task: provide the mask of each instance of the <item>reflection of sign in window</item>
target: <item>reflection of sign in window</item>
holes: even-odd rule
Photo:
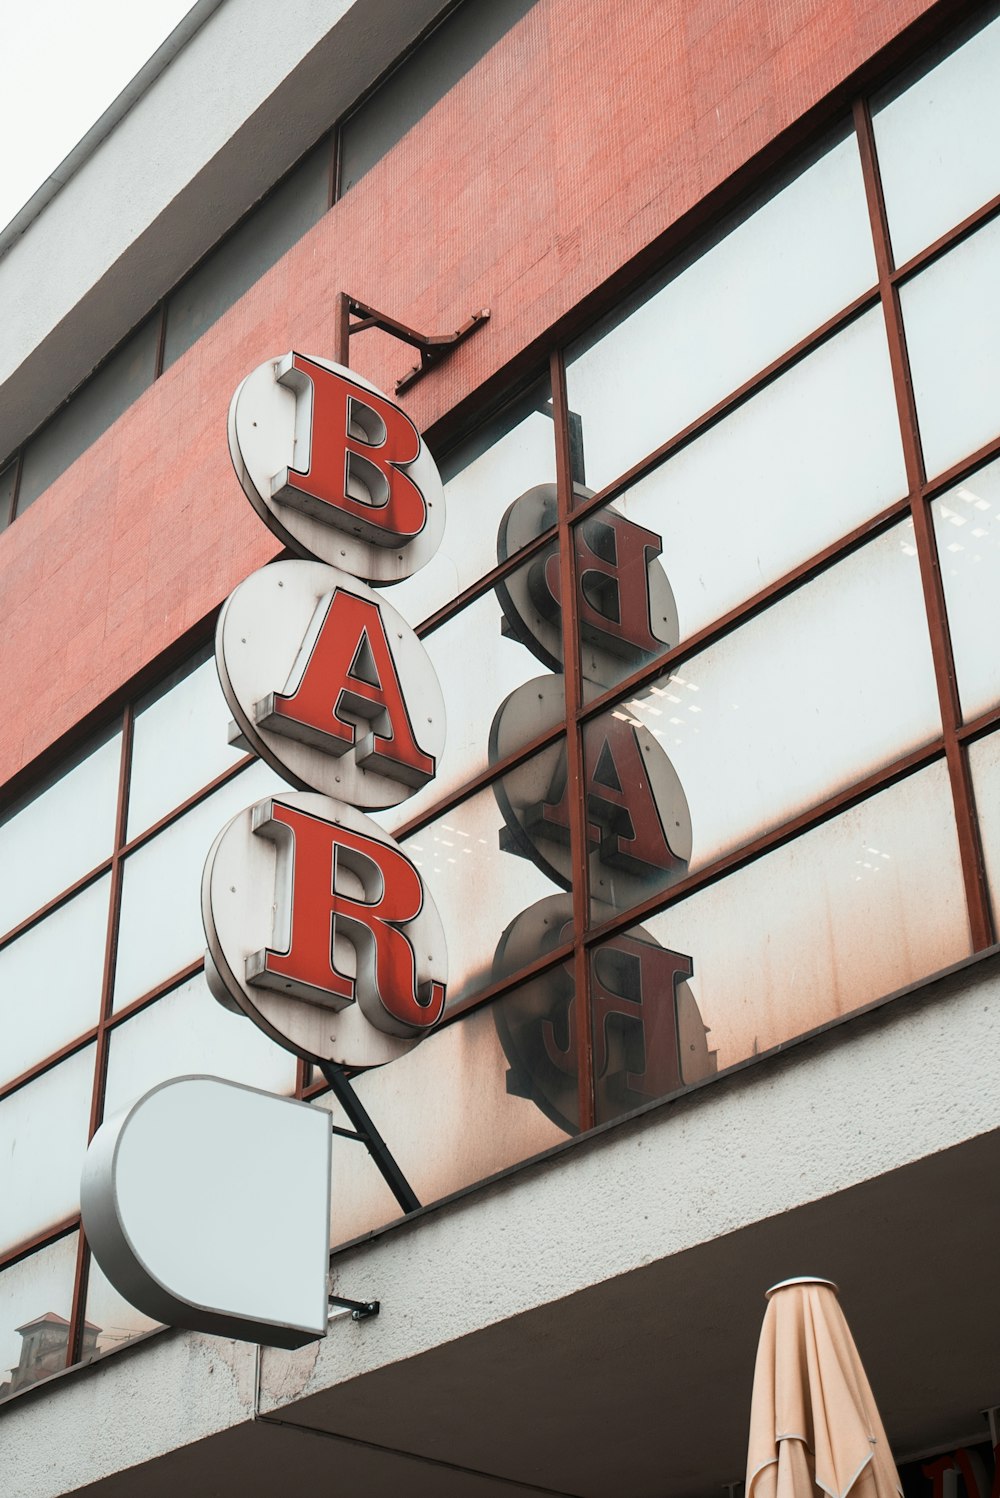
[[[594,1062],[599,1118],[621,1113],[713,1073],[717,1063],[688,980],[692,974],[692,958],[662,946],[649,933],[639,928],[612,939],[596,950],[592,964],[591,1001],[593,1020]],[[508,1091],[531,1099],[553,1122],[570,1133],[577,1132],[577,1028],[579,1010],[573,988],[572,965],[568,963],[522,987],[495,1007],[497,1030],[509,1064]],[[501,978],[567,941],[572,931],[570,898],[557,894],[539,902],[517,917],[502,935],[494,963],[495,978]]]
[[[678,618],[672,590],[659,559],[662,548],[662,538],[607,505],[574,528],[583,677],[603,688],[678,643]],[[504,618],[504,627],[552,671],[562,671],[561,596],[557,547],[554,541],[539,556],[495,585]],[[550,529],[556,522],[556,487],[550,484],[535,487],[515,500],[501,520],[498,535],[498,561],[503,562]],[[589,491],[578,489],[579,498],[587,498]]]
[[[642,928],[610,939],[593,953],[590,977],[590,1021],[598,1118],[629,1110],[714,1071],[716,1059],[687,981],[693,973],[692,958],[664,947]],[[590,899],[610,914],[685,876],[693,837],[686,797],[669,757],[651,732],[622,712],[590,722],[584,730],[586,829]],[[661,538],[607,506],[575,529],[582,669],[588,698],[677,642],[678,624],[672,592],[660,562]],[[578,1129],[579,1008],[569,964],[523,986],[495,1007],[497,1029],[510,1066],[508,1090],[531,1099],[550,1119],[571,1134]],[[530,860],[559,887],[571,889],[570,808],[565,745],[559,741],[492,783],[504,821],[500,849]],[[496,586],[506,629],[556,673],[562,666],[561,586],[555,542]],[[523,683],[501,703],[490,729],[489,758],[494,765],[564,717],[564,680],[556,675]],[[493,967],[499,979],[567,941],[572,933],[572,901],[557,894],[524,911],[501,935]],[[544,484],[524,493],[506,512],[497,535],[501,563],[546,532],[556,521],[556,487]]]

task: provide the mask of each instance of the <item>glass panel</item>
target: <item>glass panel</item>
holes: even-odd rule
[[[295,1088],[296,1058],[266,1037],[252,1021],[225,1010],[209,993],[204,975],[200,973],[111,1031],[104,1113],[108,1118],[159,1083],[172,1077],[202,1073],[226,1078],[276,1093],[291,1093]]]
[[[0,1272],[0,1400],[66,1367],[78,1240],[78,1234],[74,1232]]]
[[[87,1331],[93,1340],[95,1352],[101,1354],[112,1351],[160,1324],[132,1307],[108,1281],[95,1258],[91,1255],[88,1278],[86,1308]]]
[[[0,1102],[0,1254],[73,1214],[79,1208],[79,1180],[86,1148],[93,1082],[95,1047],[92,1043]]]
[[[972,777],[975,805],[979,820],[984,862],[995,924],[1000,925],[1000,734],[995,732],[970,744],[968,750],[968,759]]]
[[[899,525],[590,725],[585,735],[591,838],[591,890],[595,899],[622,909],[758,836],[940,733],[936,689],[910,522]],[[561,829],[565,814],[554,807],[551,789],[535,812],[537,827]]]
[[[556,1145],[578,1130],[576,1055],[566,1042],[572,1026],[573,992],[569,964],[435,1033],[403,1059],[354,1079],[354,1086],[421,1202],[427,1204]],[[399,1209],[361,1145],[334,1137],[331,1242],[340,1243],[400,1216]],[[327,1095],[319,1100],[342,1123],[342,1115]]]
[[[482,771],[496,756],[491,750],[491,722],[516,689],[539,675],[539,659],[515,635],[508,621],[510,592],[528,594],[531,571],[545,567],[541,559],[532,567],[518,570],[504,585],[504,609],[493,591],[468,606],[453,619],[423,639],[444,693],[447,724],[446,744],[435,779],[408,800],[378,817],[389,830],[403,825]],[[505,755],[523,747],[537,734],[563,717],[563,678],[552,676],[542,685],[545,706],[534,696],[529,709],[509,718],[503,748]]]
[[[963,714],[967,721],[992,707],[1000,695],[1000,662],[995,645],[1000,633],[1000,459],[982,469],[935,501],[932,508]]]
[[[341,194],[347,191],[429,111],[460,80],[532,6],[535,0],[466,0],[438,28],[394,70],[390,77],[341,125]]]
[[[997,266],[1000,261],[1000,218],[987,225],[901,287],[900,293],[927,475],[932,478],[991,440],[1000,430],[1000,303],[995,293]]]
[[[217,834],[231,817],[274,789],[286,788],[277,775],[257,760],[127,858],[124,869],[114,1000],[116,1011],[147,992],[202,956],[205,944],[201,915],[201,876],[206,856]]]
[[[222,241],[168,299],[163,368],[167,368],[186,350],[317,222],[328,208],[331,143],[325,140],[296,166],[284,181],[266,196],[228,237]]]
[[[582,421],[582,462],[575,477],[598,489],[694,420],[875,283],[876,274],[864,188],[856,144],[852,135],[833,148],[696,257],[671,270],[670,277],[637,306],[633,302],[607,331],[598,329],[572,351],[568,375],[569,404]]]
[[[0,1085],[10,1080],[98,1023],[106,941],[110,877],[105,875],[0,951],[0,1032],[5,1037],[0,1058]]]
[[[506,550],[498,549],[500,524],[512,502],[527,491],[555,482],[555,454],[551,403],[547,380],[507,408],[440,463],[446,498],[446,524],[442,544],[432,561],[413,577],[391,587],[390,600],[413,626],[429,617],[534,536],[505,537]]]
[[[246,754],[228,745],[227,731],[231,717],[218,681],[213,655],[206,651],[183,666],[139,704],[134,725],[127,837],[131,838],[146,829]]]
[[[19,515],[111,425],[154,380],[160,318],[154,316],[147,321],[69,400],[36,436],[29,440],[24,449],[17,507]]]
[[[401,846],[419,869],[442,918],[448,950],[448,998],[451,1003],[490,984],[502,966],[502,942],[506,926],[531,903],[569,885],[555,859],[546,867],[537,862],[519,822],[520,797],[537,778],[549,785],[565,752],[559,743],[488,789],[480,792],[405,840]]]
[[[1000,192],[1000,91],[996,88],[1000,69],[1000,20],[994,20],[901,93],[897,84],[888,102],[875,106],[874,123],[880,170],[896,263],[901,265]]]
[[[958,961],[971,951],[951,794],[945,763],[939,762],[689,898],[598,949],[595,956],[595,1066],[599,1074],[600,1117],[605,1118],[742,1061]]]
[[[0,532],[6,527],[12,517],[13,498],[16,479],[17,465],[16,460],[0,473]]]
[[[111,854],[114,839],[120,757],[120,733],[116,733],[67,767],[0,819],[0,933],[10,929]]]
[[[968,755],[976,807],[978,813],[985,868],[992,904],[995,923],[1000,924],[1000,734],[994,733],[969,745]]]
[[[662,554],[652,565],[669,579],[679,622],[678,639],[688,637],[904,495],[907,489],[883,320],[877,310],[860,319],[623,494],[611,507],[651,533]],[[629,656],[608,679],[608,685],[642,662]]]

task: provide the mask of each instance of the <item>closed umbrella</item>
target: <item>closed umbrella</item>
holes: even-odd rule
[[[822,1498],[892,1498],[902,1490],[875,1400],[831,1281],[805,1278],[782,1282],[767,1292],[768,1303],[758,1348],[753,1387],[745,1498]]]

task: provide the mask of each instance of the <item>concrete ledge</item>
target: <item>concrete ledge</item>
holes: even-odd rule
[[[893,1438],[912,1450],[926,1430],[966,1437],[975,1423],[974,1393],[993,1367],[981,1309],[983,1254],[967,1256],[974,1268],[950,1286],[946,1326],[925,1312],[928,1290],[970,1241],[982,1243],[1000,1209],[987,1186],[1000,1157],[995,1057],[1000,1034],[999,980],[993,963],[953,974],[927,994],[887,1006],[719,1085],[634,1120],[335,1257],[335,1282],[344,1294],[381,1297],[381,1317],[367,1323],[336,1322],[325,1342],[291,1354],[264,1350],[257,1379],[254,1348],[179,1332],[153,1338],[139,1351],[65,1378],[0,1412],[0,1490],[46,1498],[92,1484],[99,1495],[158,1493],[197,1463],[216,1480],[211,1492],[249,1498],[302,1462],[304,1476],[319,1460],[314,1432],[347,1446],[368,1493],[425,1491],[415,1479],[401,1490],[399,1463],[443,1484],[444,1458],[510,1482],[530,1477],[511,1468],[498,1409],[521,1426],[541,1400],[547,1419],[525,1439],[533,1453],[530,1481],[549,1490],[613,1495],[615,1475],[591,1444],[596,1402],[639,1409],[666,1401],[679,1432],[700,1427],[712,1385],[748,1378],[766,1283],[794,1272],[821,1272],[839,1280],[878,1391],[890,1390],[883,1410]],[[738,1458],[742,1412],[692,1466],[688,1458],[654,1492],[700,1491]],[[257,1410],[310,1431],[261,1430]],[[920,1357],[900,1360],[896,1344],[905,1333]]]

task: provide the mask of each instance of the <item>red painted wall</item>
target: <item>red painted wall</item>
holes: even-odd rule
[[[0,612],[5,710],[0,725],[0,784],[118,690],[277,549],[239,490],[227,456],[226,415],[231,392],[250,367],[293,346],[320,354],[334,351],[333,295],[343,289],[424,330],[445,332],[482,305],[493,309],[490,323],[403,398],[418,425],[427,427],[511,359],[930,7],[928,0],[543,0],[406,138],[92,446],[0,539]],[[376,334],[363,334],[352,345],[352,362],[386,389],[413,362],[410,351]]]

